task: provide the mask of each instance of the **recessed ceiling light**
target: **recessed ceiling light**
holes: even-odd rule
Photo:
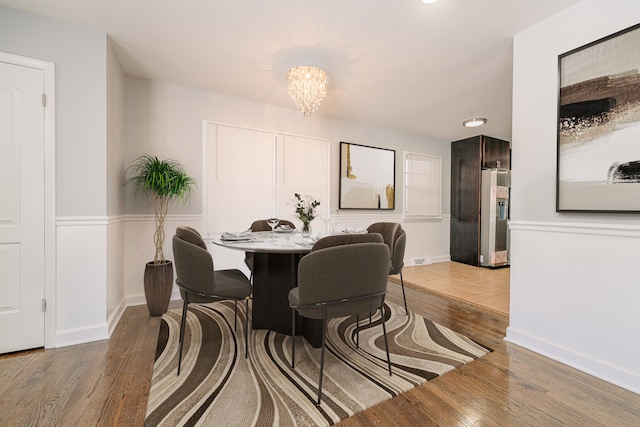
[[[420,0],[423,2],[421,3],[428,4],[432,4],[437,2],[439,0]]]
[[[487,119],[483,118],[474,118],[463,121],[463,126],[468,127],[475,127],[483,125],[487,122]]]

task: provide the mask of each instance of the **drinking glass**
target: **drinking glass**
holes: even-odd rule
[[[270,226],[271,230],[271,236],[273,239],[274,228],[279,224],[279,220],[277,212],[277,210],[273,209],[269,209],[267,213],[267,224]]]
[[[329,209],[325,209],[321,211],[320,215],[320,219],[325,223],[326,227],[325,231],[330,232],[330,222],[331,212]]]
[[[339,222],[339,211],[336,209],[330,211],[329,220],[329,221],[331,228],[331,233],[335,233],[335,227]]]

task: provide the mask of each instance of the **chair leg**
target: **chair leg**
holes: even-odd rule
[[[179,337],[179,342],[181,343],[183,339],[184,330],[183,326],[185,322],[186,316],[186,308],[187,306],[186,301],[183,300],[183,311],[181,317],[181,327]]]
[[[238,332],[237,331],[237,300],[234,300],[234,331]]]
[[[400,271],[401,284],[403,296],[404,304],[405,308],[405,312],[408,316],[409,312],[407,306],[406,298],[405,293],[404,281],[403,280],[402,271]]]
[[[327,305],[323,305],[323,324],[322,339],[321,358],[320,373],[318,391],[318,398],[316,406],[320,406],[321,404],[322,385],[323,379],[323,374],[324,362],[326,339],[327,321],[326,306]]]
[[[356,348],[359,348],[359,314],[356,314]]]
[[[295,369],[295,335],[296,325],[295,319],[296,315],[296,311],[293,307],[292,310],[292,340],[291,361],[291,365],[292,369]]]
[[[390,359],[386,329],[384,310],[384,299],[381,304],[380,311],[381,309],[381,316],[383,331],[385,346],[386,353],[387,357],[388,369],[390,375],[392,375]]]
[[[248,356],[248,325],[249,309],[248,302],[249,304],[249,300],[248,297],[245,301],[245,312],[246,310],[245,317],[245,358],[249,357]]]
[[[180,375],[181,363],[182,355],[183,351],[184,337],[186,322],[188,303],[186,300],[184,300],[183,307],[180,332],[179,340],[180,342],[179,357],[179,361],[178,366],[177,375]]]

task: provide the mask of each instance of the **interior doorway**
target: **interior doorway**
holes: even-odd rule
[[[46,328],[47,294],[51,294],[53,276],[50,272],[53,266],[51,259],[53,244],[53,214],[51,193],[53,183],[45,183],[51,168],[50,144],[52,124],[47,122],[52,120],[50,114],[45,113],[47,84],[52,87],[53,64],[12,55],[0,53],[0,179],[4,183],[0,188],[0,197],[3,201],[0,207],[0,337],[0,353],[4,353],[45,346],[49,335]]]

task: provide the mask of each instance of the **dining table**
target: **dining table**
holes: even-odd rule
[[[292,336],[292,310],[289,305],[288,298],[289,291],[297,285],[297,274],[298,264],[304,255],[309,253],[314,243],[314,238],[303,238],[299,232],[294,230],[263,232],[226,233],[211,235],[211,240],[214,244],[233,250],[253,253],[253,260],[252,281],[253,285],[251,325],[253,329],[266,329]],[[314,347],[320,347],[322,342],[322,321],[301,317],[296,312],[296,335],[301,335]]]

